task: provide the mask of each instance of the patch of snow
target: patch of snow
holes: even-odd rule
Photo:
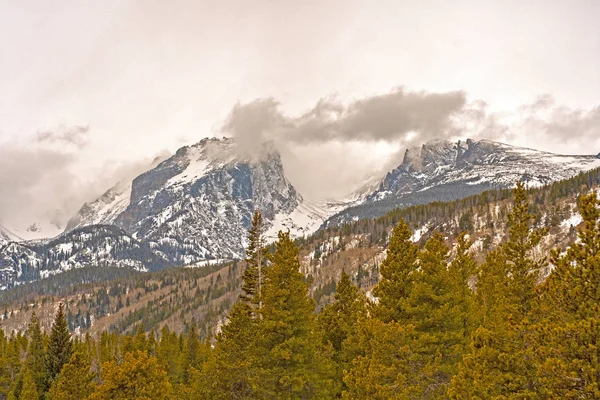
[[[567,219],[562,221],[560,225],[561,227],[565,228],[576,227],[583,222],[582,216],[577,212]]]

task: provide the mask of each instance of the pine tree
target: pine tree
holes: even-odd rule
[[[244,272],[241,300],[260,309],[262,305],[262,291],[264,268],[266,261],[266,256],[267,252],[265,248],[264,230],[264,226],[261,214],[257,209],[253,216],[251,227],[249,231],[249,243],[246,252],[246,268]]]
[[[380,281],[373,290],[373,295],[378,298],[378,301],[372,310],[372,314],[383,322],[398,321],[402,320],[405,316],[404,307],[403,303],[408,296],[411,289],[412,281],[414,273],[417,269],[417,258],[418,248],[411,240],[411,233],[407,224],[402,220],[394,229],[387,250],[387,255],[380,268]]]
[[[228,321],[216,338],[214,350],[202,367],[201,373],[192,378],[192,385],[197,399],[210,398],[216,399],[243,398],[254,398],[256,389],[259,384],[257,376],[258,359],[257,350],[257,328],[258,320],[253,318],[250,306],[242,301],[234,304],[228,315]]]
[[[464,337],[463,322],[466,317],[460,308],[456,307],[457,295],[448,267],[449,249],[446,245],[444,238],[439,232],[435,232],[419,255],[419,270],[414,273],[412,278],[413,284],[404,302],[405,316],[401,322],[414,326],[414,331],[417,345],[412,349],[416,354],[414,367],[419,371],[421,376],[424,380],[420,398],[438,398],[443,396],[462,354]]]
[[[94,386],[92,382],[94,376],[90,371],[90,363],[86,356],[82,350],[76,350],[72,355],[68,363],[64,365],[56,380],[50,389],[49,396],[49,400],[78,400],[87,398],[94,390]]]
[[[514,192],[512,209],[508,216],[507,225],[509,229],[508,234],[508,239],[502,247],[502,251],[506,260],[509,278],[509,290],[510,298],[516,302],[513,312],[513,318],[523,318],[530,312],[536,295],[535,288],[539,280],[541,270],[548,263],[545,257],[536,258],[534,253],[541,240],[547,232],[547,228],[537,229],[533,228],[535,217],[529,213],[529,205],[523,183],[518,182]]]
[[[349,340],[353,342],[355,347],[361,349],[361,353],[353,359],[350,368],[345,371],[344,377],[345,389],[342,395],[344,399],[360,400],[364,399],[383,400],[393,399],[404,400],[419,398],[422,392],[422,379],[418,371],[413,368],[415,356],[411,349],[417,344],[410,325],[404,326],[394,321],[386,323],[373,318],[368,318],[359,322],[356,334],[352,335]]]
[[[62,303],[59,306],[52,328],[48,345],[45,362],[50,382],[54,381],[60,372],[64,364],[68,362],[71,356],[72,348],[71,336],[68,330]]]
[[[565,254],[558,250],[553,251],[552,256],[556,267],[542,287],[541,311],[546,317],[537,324],[537,358],[540,364],[537,371],[538,389],[541,398],[600,398],[600,352],[597,339],[600,335],[600,292],[599,288],[600,276],[600,201],[595,193],[580,197],[579,208],[584,224],[578,233],[579,241],[570,245]]]
[[[44,360],[44,340],[39,321],[35,313],[33,313],[28,326],[27,333],[29,340],[27,351],[27,356],[25,362],[27,373],[31,375],[36,385],[36,389],[37,393],[43,394],[47,389],[48,375]]]
[[[102,367],[102,382],[88,399],[91,400],[102,400],[106,399],[123,400],[136,400],[140,399],[149,400],[166,400],[171,399],[173,390],[166,373],[160,366],[156,358],[148,356],[145,352],[137,351],[133,353],[125,353],[123,362],[119,365],[113,362],[104,363]]]
[[[484,398],[504,396],[514,398],[527,398],[535,396],[536,386],[534,353],[535,349],[535,338],[532,321],[540,317],[532,311],[536,301],[536,287],[540,271],[545,265],[545,258],[536,258],[535,250],[546,231],[532,228],[534,217],[529,214],[524,185],[519,182],[514,191],[514,204],[508,215],[508,238],[498,251],[489,253],[480,273],[477,285],[477,298],[482,299],[478,303],[481,307],[482,324],[472,335],[469,352],[464,356],[458,373],[453,379],[449,393],[452,398],[466,399],[474,396]]]
[[[337,380],[341,382],[343,377],[343,372],[350,369],[351,362],[355,355],[351,346],[343,346],[348,338],[357,334],[357,327],[359,322],[367,317],[367,303],[365,297],[356,286],[352,284],[349,275],[342,271],[341,278],[336,287],[335,302],[329,305],[325,306],[318,316],[318,323],[321,333],[324,346],[330,345],[333,349],[332,359],[337,363]]]
[[[453,291],[452,298],[455,315],[457,316],[462,338],[460,343],[461,349],[460,354],[462,355],[467,346],[471,335],[478,321],[475,312],[475,294],[470,285],[471,280],[475,275],[477,271],[478,265],[471,252],[472,241],[467,240],[467,234],[463,233],[459,235],[456,247],[456,253],[452,261],[448,267],[450,282]]]
[[[308,285],[299,270],[298,250],[290,238],[289,233],[280,232],[275,252],[272,259],[272,264],[265,274],[265,284],[263,288],[263,299],[262,318],[259,322],[258,333],[259,343],[258,378],[259,386],[257,390],[260,397],[287,399],[306,398],[328,398],[337,390],[334,379],[335,371],[334,364],[324,356],[316,331],[316,323],[314,315],[315,304],[313,299],[309,296]]]
[[[18,400],[39,400],[40,396],[38,390],[32,371],[26,368],[24,376],[22,388],[19,395]]]

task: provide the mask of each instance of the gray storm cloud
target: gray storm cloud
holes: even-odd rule
[[[346,105],[331,98],[322,99],[309,111],[298,117],[289,117],[282,114],[279,108],[280,104],[274,98],[260,99],[244,105],[238,104],[231,111],[223,127],[223,131],[231,134],[244,146],[252,146],[263,141],[272,139],[300,144],[318,143],[337,141],[380,141],[393,142],[405,139],[413,133],[419,133],[420,140],[454,134],[452,116],[463,111],[466,104],[466,96],[464,92],[433,93],[423,92],[407,92],[401,87],[389,93],[358,100]]]
[[[544,95],[514,112],[493,112],[483,100],[468,101],[464,91],[438,93],[406,91],[401,87],[387,93],[358,100],[345,104],[332,97],[319,100],[313,108],[298,116],[289,116],[282,113],[280,103],[274,98],[259,99],[246,104],[235,104],[222,127],[222,132],[234,136],[242,151],[253,152],[265,140],[274,140],[281,152],[286,172],[293,184],[310,197],[334,197],[356,189],[371,177],[379,176],[400,163],[405,149],[436,139],[454,140],[467,138],[496,140],[512,144],[540,148],[539,143],[551,143],[558,148],[573,148],[573,141],[588,140],[592,146],[599,146],[600,106],[586,111],[556,105],[552,96]],[[383,143],[391,150],[383,155],[376,153],[377,146]],[[593,147],[597,153],[600,148]]]
[[[85,147],[89,142],[88,134],[90,129],[89,126],[77,125],[69,127],[62,125],[54,130],[41,130],[37,132],[35,139],[38,143],[57,143],[65,145],[73,145],[80,149]]]

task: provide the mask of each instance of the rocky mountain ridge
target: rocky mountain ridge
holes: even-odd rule
[[[450,201],[481,193],[486,190],[509,188],[518,180],[527,182],[529,187],[537,187],[556,181],[569,178],[581,172],[600,166],[600,160],[595,156],[564,156],[487,141],[434,141],[406,151],[401,164],[386,175],[376,187],[371,187],[350,200],[318,204],[307,202],[287,179],[279,154],[272,143],[265,143],[257,155],[247,155],[240,151],[232,139],[207,138],[194,145],[181,148],[171,157],[157,164],[131,181],[120,182],[94,201],[84,205],[76,216],[71,219],[64,234],[50,241],[15,243],[14,236],[0,234],[0,287],[6,287],[42,278],[74,268],[105,265],[143,270],[154,270],[173,266],[202,265],[224,259],[234,259],[243,257],[250,220],[255,209],[260,210],[265,220],[268,238],[274,239],[279,230],[289,230],[295,238],[310,235],[320,227],[326,228],[357,220],[381,216],[394,209],[438,201]],[[82,229],[93,238],[74,238]]]

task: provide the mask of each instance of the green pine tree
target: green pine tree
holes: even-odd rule
[[[173,388],[167,377],[166,372],[161,367],[155,357],[151,357],[145,352],[136,351],[132,353],[125,353],[122,364],[117,364],[113,362],[104,363],[102,366],[102,382],[88,398],[90,400],[103,400],[107,399],[122,400],[167,400],[172,399]]]
[[[19,395],[18,400],[38,400],[41,398],[39,394],[37,386],[32,371],[26,368],[23,380],[22,388]]]
[[[378,298],[378,301],[372,309],[372,314],[383,322],[400,321],[405,318],[404,303],[410,292],[414,273],[417,269],[417,259],[418,247],[412,242],[410,229],[406,223],[402,220],[394,229],[387,250],[387,255],[380,268],[380,281],[373,290],[373,295]]]
[[[600,201],[595,193],[580,197],[579,208],[584,224],[578,233],[579,241],[571,244],[564,255],[558,248],[551,254],[556,267],[541,289],[540,311],[546,317],[537,324],[537,357],[539,364],[537,371],[538,390],[541,398],[600,398],[600,348],[597,340],[600,336],[600,292],[599,288],[600,276]]]
[[[280,233],[275,252],[272,259],[272,264],[265,273],[265,284],[263,288],[263,298],[264,302],[261,312],[262,318],[259,322],[258,330],[259,348],[257,352],[259,356],[258,365],[257,390],[259,397],[286,399],[315,398],[326,398],[332,396],[337,390],[335,379],[335,365],[324,356],[322,347],[316,331],[316,323],[314,314],[315,304],[309,294],[308,285],[300,271],[300,264],[298,256],[298,250],[290,238],[289,233]]]
[[[468,351],[464,356],[458,373],[453,379],[449,392],[452,398],[465,399],[474,397],[487,398],[527,398],[534,397],[536,392],[535,363],[535,336],[532,322],[541,316],[532,310],[536,302],[536,288],[540,272],[545,265],[545,259],[536,257],[535,250],[546,231],[533,228],[534,218],[529,212],[524,185],[519,182],[514,191],[514,204],[508,215],[508,235],[504,244],[496,251],[490,252],[481,268],[477,285],[477,295],[481,318],[481,326],[474,331]]]
[[[355,348],[360,349],[360,354],[353,359],[350,368],[345,371],[344,377],[345,389],[342,395],[344,399],[360,400],[364,399],[383,400],[395,399],[400,400],[406,400],[420,398],[422,391],[422,385],[423,379],[414,367],[415,355],[412,350],[418,343],[415,339],[412,325],[403,325],[394,321],[386,323],[374,318],[368,318],[359,322],[356,333],[349,338]]]
[[[318,323],[321,333],[324,346],[330,345],[333,349],[332,359],[337,363],[337,380],[341,383],[343,376],[344,370],[350,370],[351,362],[355,355],[352,346],[344,346],[345,343],[348,338],[357,334],[357,327],[359,322],[367,317],[367,302],[365,297],[356,286],[352,284],[349,275],[342,271],[341,278],[336,287],[335,302],[329,305],[325,306],[318,316]]]
[[[68,330],[67,323],[63,310],[63,305],[60,303],[52,328],[46,354],[45,364],[50,382],[54,381],[60,372],[64,364],[68,362],[72,353],[72,347],[71,336]]]
[[[36,385],[36,392],[42,395],[47,390],[48,384],[48,375],[46,366],[44,361],[44,338],[41,330],[40,323],[35,313],[33,313],[30,320],[27,331],[27,335],[29,340],[25,362],[27,373],[31,375]]]
[[[68,363],[64,365],[56,380],[51,387],[48,396],[49,400],[77,400],[86,399],[94,390],[93,380],[94,376],[90,371],[91,365],[86,355],[80,350],[76,350],[72,355]]]
[[[267,252],[265,248],[265,244],[264,232],[265,228],[260,211],[256,210],[253,215],[251,227],[249,231],[249,243],[246,252],[246,268],[244,272],[242,290],[241,300],[258,308],[261,308],[262,300],[262,288],[264,277],[264,269],[267,259]]]
[[[214,399],[247,398],[256,398],[256,389],[259,384],[258,379],[257,329],[258,319],[253,318],[250,306],[244,302],[237,302],[231,309],[228,316],[228,321],[216,338],[214,350],[202,366],[201,373],[194,375],[192,370],[192,387],[197,399],[210,398]]]

